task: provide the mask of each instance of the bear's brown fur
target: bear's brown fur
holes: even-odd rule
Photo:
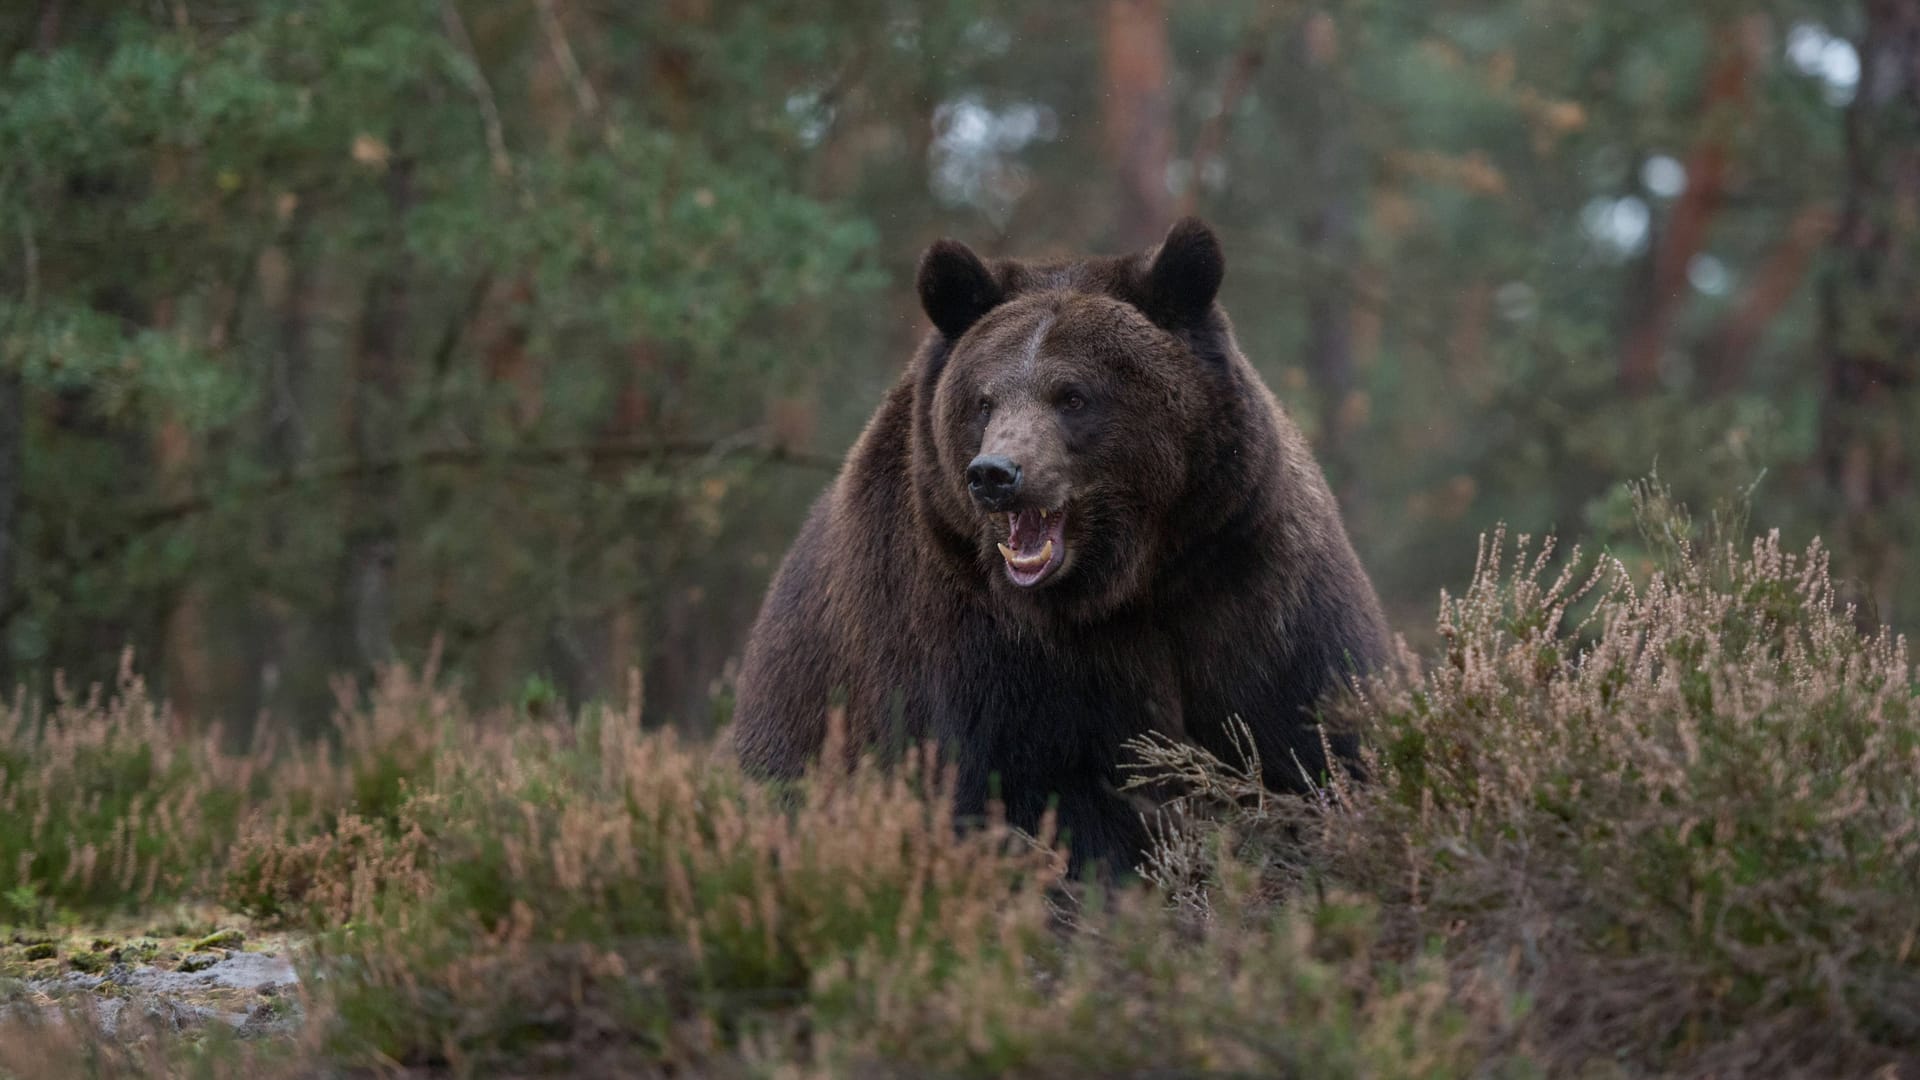
[[[854,746],[935,739],[956,765],[962,814],[979,814],[996,791],[1011,822],[1032,829],[1051,804],[1074,858],[1130,866],[1148,839],[1137,809],[1117,793],[1127,738],[1156,731],[1232,756],[1231,718],[1247,723],[1269,783],[1295,790],[1328,767],[1311,708],[1328,691],[1388,655],[1381,609],[1306,443],[1239,350],[1215,297],[1225,264],[1208,227],[1189,218],[1151,252],[1064,262],[982,261],[960,243],[937,242],[922,260],[918,290],[935,328],[852,450],[837,481],[815,506],[773,583],[748,645],[738,688],[734,747],[749,770],[777,777],[797,776],[822,747],[830,702],[843,701]]]

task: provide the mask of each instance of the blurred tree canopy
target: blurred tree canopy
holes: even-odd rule
[[[0,674],[34,693],[105,676],[129,644],[188,718],[242,727],[263,710],[310,723],[330,706],[329,678],[434,651],[478,698],[536,704],[609,695],[637,667],[659,720],[705,727],[726,714],[730,665],[784,543],[924,329],[908,283],[919,250],[944,232],[994,254],[1053,254],[1146,245],[1181,212],[1208,216],[1229,244],[1225,301],[1244,347],[1315,440],[1364,554],[1401,626],[1424,624],[1436,586],[1464,575],[1472,536],[1498,519],[1631,547],[1626,480],[1653,471],[1699,502],[1754,487],[1761,522],[1832,537],[1871,614],[1920,626],[1920,571],[1901,572],[1911,547],[1916,213],[1915,0],[1708,2],[1176,0],[825,0],[435,0],[401,5],[364,0],[34,0],[0,14]]]

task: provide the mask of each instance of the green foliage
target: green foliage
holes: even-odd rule
[[[754,429],[769,399],[741,397],[742,384],[833,350],[823,338],[803,348],[771,331],[829,298],[846,304],[884,279],[867,261],[876,233],[868,220],[798,187],[795,147],[755,138],[785,94],[749,66],[702,67],[760,28],[752,17],[688,42],[665,12],[637,9],[594,28],[543,29],[525,6],[476,3],[433,9],[336,0],[261,4],[219,14],[118,12],[50,48],[0,58],[0,322],[0,370],[20,383],[27,466],[18,499],[19,594],[0,598],[10,655],[42,690],[56,665],[88,680],[112,674],[81,657],[95,634],[134,640],[150,657],[236,646],[232,659],[204,664],[202,714],[244,716],[262,704],[318,719],[332,667],[362,671],[387,656],[338,582],[373,533],[396,538],[404,579],[369,584],[389,631],[416,650],[441,633],[451,665],[519,640],[522,657],[572,645],[577,624],[638,603],[693,547],[660,539],[683,514],[714,515],[712,485],[742,486],[724,448],[704,463],[697,448]],[[670,100],[696,86],[600,98],[592,88],[672,80],[684,46],[700,93],[714,96],[697,126]],[[204,642],[149,636],[190,593]],[[275,667],[260,696],[237,692],[234,664]],[[692,444],[693,452],[654,458],[635,452],[650,442]],[[289,634],[320,649],[313,663],[284,654]],[[576,44],[594,65],[586,73],[553,59]],[[593,464],[593,446],[622,447],[616,470]],[[373,497],[369,475],[395,470],[403,482]],[[580,663],[569,660],[567,696],[581,697]],[[849,47],[813,40],[808,57]]]
[[[877,0],[586,7],[478,0],[401,8],[359,0],[139,7],[73,0],[46,40],[36,19],[0,15],[0,406],[18,380],[22,473],[0,637],[5,676],[47,699],[53,670],[111,680],[110,650],[131,641],[183,713],[244,729],[263,709],[323,730],[331,675],[438,654],[477,702],[510,702],[533,671],[569,706],[616,697],[639,667],[656,715],[701,730],[726,715],[729,665],[780,550],[919,334],[906,282],[927,239],[948,232],[994,254],[1114,250],[1131,231],[1111,169],[1111,71],[1083,6]],[[1764,521],[1802,539],[1830,521],[1820,430],[1834,415],[1815,349],[1812,252],[1773,302],[1759,303],[1810,216],[1843,194],[1841,89],[1783,47],[1860,29],[1856,5],[1794,0],[1730,9],[1625,3],[1594,12],[1562,0],[1404,6],[1352,0],[1295,9],[1241,1],[1168,6],[1168,183],[1221,229],[1231,262],[1224,297],[1243,345],[1317,443],[1366,560],[1395,615],[1422,614],[1440,573],[1429,555],[1501,518],[1533,532],[1580,527],[1623,549],[1635,539],[1618,479],[1656,468],[1691,501],[1767,475]],[[1711,145],[1728,168],[1699,244],[1705,284],[1681,283],[1649,387],[1623,388],[1623,352],[1651,315],[1648,283],[1680,203],[1650,167],[1688,168]],[[1759,42],[1737,104],[1709,107],[1726,43]],[[1903,518],[1890,507],[1848,527],[1898,541]],[[1839,550],[1841,578],[1877,573]],[[1904,619],[1898,583],[1874,597]]]

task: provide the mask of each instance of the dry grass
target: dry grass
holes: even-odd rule
[[[956,831],[937,760],[826,775],[779,791],[745,782],[726,759],[643,727],[636,709],[591,711],[573,723],[470,716],[428,676],[389,673],[328,746],[236,757],[173,741],[136,683],[9,731],[0,796],[43,822],[1,841],[16,923],[151,903],[156,896],[204,896],[310,933],[311,1021],[300,1045],[238,1047],[174,1039],[103,1040],[79,1024],[0,1033],[0,1075],[47,1075],[47,1068],[216,1074],[410,1068],[485,1075],[558,1069],[715,1075],[1276,1075],[1331,1076],[1865,1074],[1904,1062],[1920,1039],[1912,891],[1920,881],[1920,716],[1903,642],[1859,633],[1833,600],[1823,555],[1699,530],[1648,488],[1642,508],[1665,564],[1637,578],[1614,558],[1553,560],[1550,547],[1488,539],[1467,593],[1441,603],[1442,653],[1374,680],[1337,711],[1372,747],[1368,781],[1294,799],[1267,794],[1254,769],[1169,745],[1143,747],[1141,780],[1186,792],[1168,811],[1143,883],[1103,890],[1065,881],[1056,853],[1001,826]]]

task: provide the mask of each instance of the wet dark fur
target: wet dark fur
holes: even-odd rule
[[[1388,641],[1379,605],[1306,444],[1235,345],[1226,316],[1212,300],[1220,275],[1218,242],[1197,222],[1181,222],[1157,252],[1059,263],[979,262],[965,248],[943,241],[923,262],[921,296],[936,326],[850,453],[840,478],[815,506],[775,580],[749,641],[740,681],[734,745],[744,765],[763,776],[796,776],[822,746],[829,700],[844,699],[855,745],[871,746],[892,735],[940,741],[959,768],[961,813],[980,813],[996,788],[1013,823],[1033,829],[1052,799],[1076,860],[1133,866],[1147,839],[1136,807],[1116,794],[1127,738],[1156,730],[1231,756],[1228,718],[1238,715],[1251,727],[1269,784],[1290,789],[1327,769],[1311,706],[1351,673],[1383,661]],[[1069,573],[1031,592],[1010,585],[993,544],[1006,536],[1003,520],[972,505],[962,474],[989,431],[976,399],[1022,372],[1029,383],[1012,430],[1037,460],[1035,486],[1072,476]],[[1064,379],[1085,382],[1098,405],[1090,413],[1046,413],[1044,392]],[[1022,341],[1042,340],[1042,367],[1009,368]]]

